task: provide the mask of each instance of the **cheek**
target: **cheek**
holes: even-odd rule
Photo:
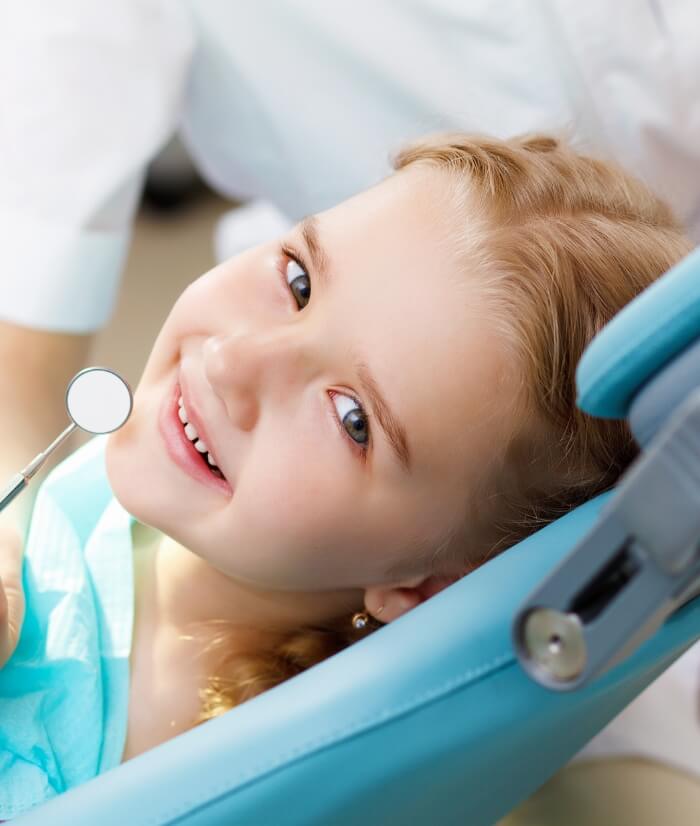
[[[263,528],[284,532],[290,540],[295,541],[308,536],[312,525],[325,515],[337,513],[342,506],[342,478],[332,466],[332,452],[318,440],[312,438],[278,438],[268,440],[264,449],[252,452],[245,465],[245,480],[236,493],[241,493],[247,510]]]
[[[348,533],[348,522],[356,519],[346,504],[358,500],[357,491],[350,491],[349,474],[344,477],[336,460],[336,468],[332,467],[332,451],[311,439],[291,439],[282,447],[279,438],[266,441],[272,448],[251,453],[246,462],[245,473],[234,496],[237,543],[251,568],[273,588],[313,587],[316,576],[319,584],[327,581],[322,578],[332,561],[332,554]]]
[[[215,268],[186,287],[173,306],[164,326],[168,331],[169,335],[176,338],[193,330],[193,323],[207,327],[207,322],[211,320],[211,315],[225,298],[227,292],[222,283],[224,279],[222,274]]]
[[[177,359],[178,342],[195,335],[208,336],[218,331],[229,329],[240,323],[248,324],[266,321],[284,305],[279,287],[274,250],[268,246],[253,249],[219,265],[198,278],[185,288],[172,307],[156,339],[143,374],[150,381],[156,380],[165,361],[172,365]]]
[[[265,248],[254,248],[217,266],[192,282],[180,295],[171,312],[171,320],[175,327],[191,327],[193,318],[203,319],[214,318],[219,321],[229,318],[232,313],[246,317],[260,313],[265,307],[276,284],[274,256]]]

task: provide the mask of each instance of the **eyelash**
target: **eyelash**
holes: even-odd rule
[[[362,412],[366,422],[369,436],[367,445],[363,448],[349,436],[338,416],[335,406],[331,403],[333,410],[331,416],[340,433],[350,444],[351,449],[357,454],[361,461],[365,462],[372,444],[372,427],[370,417],[364,406],[355,395],[346,391],[328,391],[333,395],[344,395],[352,399]],[[279,246],[283,256],[296,262],[310,278],[310,273],[303,256],[299,251],[288,244],[283,243]],[[296,305],[296,300],[286,276],[286,263],[281,269],[283,283]],[[297,306],[297,312],[301,312],[301,309]]]

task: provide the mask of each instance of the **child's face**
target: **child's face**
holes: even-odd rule
[[[108,438],[109,479],[120,502],[141,521],[161,530],[235,581],[263,590],[310,592],[355,589],[393,582],[387,571],[423,542],[434,543],[462,519],[469,502],[476,499],[490,460],[507,427],[507,401],[512,390],[503,354],[478,295],[478,274],[458,264],[451,241],[459,219],[449,211],[443,181],[433,172],[412,168],[319,215],[311,224],[317,256],[299,225],[285,237],[250,250],[212,269],[184,290],[161,329],[139,382],[129,423]],[[164,407],[169,416],[175,384],[182,386],[185,406],[199,413],[213,454],[234,492],[197,481],[171,458],[159,426]],[[385,404],[380,407],[405,433],[410,470],[397,458],[354,363],[363,362]],[[364,420],[353,399],[368,413],[369,439],[350,425]],[[281,249],[282,242],[303,258],[304,272]],[[319,258],[325,263],[326,277],[318,269]],[[345,428],[339,423],[354,408]],[[286,284],[295,280],[296,297]]]

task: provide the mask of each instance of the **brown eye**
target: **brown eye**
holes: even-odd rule
[[[286,277],[289,288],[301,310],[307,305],[310,298],[311,290],[310,280],[308,275],[300,264],[295,259],[290,259],[286,268]]]

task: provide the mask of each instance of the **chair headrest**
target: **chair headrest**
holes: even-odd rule
[[[578,407],[592,415],[604,418],[625,418],[638,391],[665,365],[700,335],[700,248],[697,248],[620,311],[592,341],[581,358],[576,373]]]

